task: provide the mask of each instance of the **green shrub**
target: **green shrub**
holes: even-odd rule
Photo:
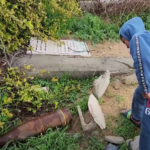
[[[63,34],[69,34],[68,26],[71,26],[73,17],[82,13],[78,7],[78,3],[75,2],[75,0],[37,0],[1,0],[0,3],[0,36],[5,44],[9,52],[12,52],[19,49],[20,48],[25,48],[27,45],[29,41],[31,36],[35,37],[39,37],[43,39],[45,41],[47,38],[47,36],[52,39],[58,38]],[[3,48],[1,47],[0,47],[1,50]]]
[[[146,29],[149,30],[150,30],[150,12],[142,12],[138,13],[130,13],[126,14],[126,13],[113,16],[100,16],[100,17],[87,13],[83,17],[79,18],[75,21],[74,22],[71,30],[73,34],[74,34],[76,38],[79,38],[83,40],[90,40],[94,43],[104,42],[106,40],[113,41],[117,41],[119,38],[119,30],[124,23],[130,19],[136,16],[137,16],[141,17],[145,24]],[[107,20],[107,22],[105,21],[103,20]]]
[[[34,113],[35,114],[38,109],[42,106],[44,100],[48,94],[47,92],[42,90],[40,86],[41,85],[36,84],[36,85],[31,84],[30,81],[33,77],[27,76],[26,77],[26,73],[21,71],[17,68],[8,68],[7,75],[6,75],[2,78],[4,79],[4,83],[2,87],[0,87],[0,134],[5,132],[7,130],[6,127],[8,125],[9,121],[13,116],[14,111],[15,109],[15,112],[19,110],[19,104],[24,105],[26,111],[30,111]],[[25,65],[25,68],[29,70],[30,68],[30,66]]]
[[[0,36],[5,44],[10,53],[11,52],[15,50],[18,50],[19,47],[22,48],[26,45],[29,40],[31,35],[34,36],[44,36],[41,31],[43,28],[41,25],[41,20],[45,18],[46,12],[43,11],[43,6],[40,0],[24,0],[26,1],[20,0],[1,0],[0,3]]]
[[[79,38],[83,40],[90,40],[94,42],[94,43],[103,42],[105,40],[114,40],[118,39],[118,32],[119,28],[114,24],[113,23],[109,24],[106,23],[101,19],[97,16],[91,15],[93,14],[86,13],[84,17],[80,18],[79,19],[75,21],[73,26],[72,31],[75,35],[75,37]]]
[[[47,19],[43,21],[43,26],[46,27],[46,31],[45,29],[46,34],[51,36],[52,40],[54,38],[58,38],[62,37],[62,36],[70,33],[70,29],[72,28],[73,23],[79,15],[82,14],[78,4],[75,0],[43,0],[47,14]]]

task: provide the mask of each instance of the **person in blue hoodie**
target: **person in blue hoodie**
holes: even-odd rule
[[[132,56],[134,62],[134,66],[136,70],[136,74],[138,81],[139,85],[137,89],[136,89],[133,97],[132,106],[131,110],[122,110],[122,114],[127,118],[131,120],[136,126],[141,127],[140,142],[140,150],[150,150],[150,32],[146,30],[143,22],[141,18],[137,17],[131,19],[124,23],[119,32],[121,40],[127,47],[128,48],[130,48],[130,53]]]

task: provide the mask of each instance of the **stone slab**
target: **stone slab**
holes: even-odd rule
[[[101,58],[73,58],[65,56],[60,56],[40,55],[26,55],[22,58],[17,58],[14,63],[14,66],[21,67],[25,66],[23,65],[25,64],[29,65],[31,64],[34,66],[35,70],[36,71],[30,70],[28,73],[32,75],[37,75],[40,70],[45,70],[50,72],[50,74],[48,73],[44,74],[43,78],[44,76],[45,78],[49,77],[52,77],[56,75],[60,76],[64,74],[64,72],[68,72],[69,73],[71,77],[75,77],[83,78],[89,76],[98,75],[108,70],[113,74],[129,74],[135,71],[125,64],[127,63],[130,64],[132,66],[133,63],[132,58],[113,58],[109,57]],[[121,60],[124,63],[120,63]]]

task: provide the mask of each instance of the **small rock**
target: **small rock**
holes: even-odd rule
[[[114,47],[110,46],[109,45],[109,49],[112,49]]]
[[[19,112],[17,113],[21,113],[21,110],[20,109],[16,110]]]
[[[96,137],[99,136],[99,132],[96,130],[92,132],[92,136]]]
[[[42,87],[42,90],[48,92],[49,91],[49,87]]]
[[[118,150],[118,146],[114,145],[110,143],[110,145],[109,143],[105,150]]]
[[[125,84],[129,85],[130,84],[137,84],[138,82],[137,78],[135,74],[133,74],[122,78],[121,81]]]
[[[116,79],[113,84],[113,86],[117,91],[119,89],[121,85],[121,81],[118,79]]]
[[[139,150],[139,142],[140,136],[138,136],[134,138],[134,141],[130,142],[130,146],[132,150]]]
[[[118,137],[120,136],[116,137],[118,136],[105,136],[105,140],[111,143],[117,144],[121,144],[125,142],[123,137]]]

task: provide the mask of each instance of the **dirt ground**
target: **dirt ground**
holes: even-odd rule
[[[115,120],[114,118],[118,117],[122,109],[130,109],[131,107],[132,99],[134,92],[134,91],[138,85],[134,84],[135,85],[127,85],[120,83],[119,89],[115,89],[114,87],[116,82],[115,80],[112,82],[111,82],[104,95],[102,98],[102,106],[101,104],[102,112],[104,113],[106,124],[106,129],[102,130],[98,127],[95,129],[98,130],[103,135],[113,135],[113,133],[112,131],[116,124]],[[75,133],[79,133],[83,131],[82,130],[81,124],[79,118],[80,117],[74,117],[71,126],[71,131]],[[88,123],[92,120],[92,118],[89,112],[86,112],[84,115],[85,122]],[[93,132],[90,132],[90,136],[91,134]]]
[[[90,51],[91,55],[91,57],[108,57],[108,56],[121,58],[124,57],[130,57],[129,49],[127,49],[125,45],[121,42],[116,42],[112,43],[110,42],[106,42],[102,44],[103,43],[95,44],[94,46],[90,43],[92,42],[87,42],[87,45]]]

